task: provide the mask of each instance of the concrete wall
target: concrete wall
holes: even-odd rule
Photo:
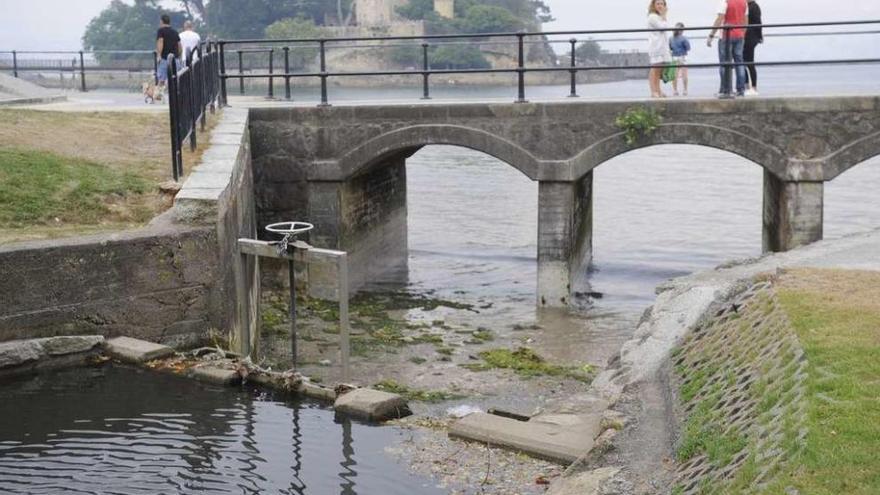
[[[197,342],[213,324],[211,315],[214,268],[217,264],[214,233],[208,228],[179,229],[165,225],[130,233],[92,236],[72,239],[19,243],[0,247],[0,292],[3,300],[0,306],[0,341],[77,334],[125,335],[175,345]]]
[[[240,255],[237,244],[238,238],[256,238],[257,232],[250,138],[248,130],[248,113],[246,109],[225,108],[218,125],[212,130],[211,145],[203,155],[201,164],[190,174],[176,198],[172,212],[178,224],[211,228],[216,241],[213,247],[217,260],[214,276],[215,284],[211,293],[212,316],[217,328],[228,332],[234,350],[246,354],[257,349],[259,330],[258,305],[260,294],[259,263],[255,257]]]

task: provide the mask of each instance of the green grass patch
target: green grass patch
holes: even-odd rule
[[[462,366],[473,371],[485,371],[491,369],[508,369],[524,377],[547,376],[561,376],[587,382],[591,381],[594,373],[592,367],[588,365],[580,368],[567,366],[562,366],[549,363],[531,349],[526,347],[521,347],[515,350],[505,349],[494,349],[478,353],[483,362],[463,364]]]
[[[438,390],[426,390],[410,388],[396,381],[388,379],[374,384],[373,388],[378,390],[397,394],[409,400],[424,402],[434,403],[463,398],[463,395],[457,394],[451,392]]]
[[[772,486],[771,493],[784,493],[785,487],[791,486],[806,494],[880,494],[880,353],[880,276],[848,272],[828,272],[821,275],[825,286],[786,288],[780,291],[780,301],[787,312],[802,344],[808,361],[807,393],[807,433],[805,445],[797,458]]]
[[[129,210],[119,219],[112,205],[123,202],[127,198],[148,192],[152,188],[147,180],[130,173],[124,173],[96,163],[83,160],[62,157],[46,152],[0,149],[0,228],[19,228],[27,226],[61,223],[91,225],[113,220],[118,221],[146,222],[152,213],[148,208]]]

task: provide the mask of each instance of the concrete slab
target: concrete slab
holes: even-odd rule
[[[190,375],[197,380],[221,386],[234,386],[240,384],[242,380],[240,374],[234,370],[215,367],[213,366],[203,366],[190,369]]]
[[[140,363],[173,355],[175,351],[170,347],[163,345],[128,337],[116,337],[105,342],[105,349],[110,356],[128,362]]]
[[[373,421],[381,421],[409,416],[411,412],[406,401],[399,395],[366,388],[358,388],[338,397],[335,402],[335,408],[337,412]]]
[[[485,443],[522,452],[535,457],[566,464],[572,463],[592,448],[598,423],[594,429],[584,422],[577,422],[572,418],[566,418],[567,426],[534,420],[526,422],[484,413],[474,413],[463,418],[452,425],[449,431],[450,437]]]

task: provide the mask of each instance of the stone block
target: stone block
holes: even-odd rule
[[[235,370],[221,368],[210,366],[204,366],[190,369],[190,376],[200,381],[221,386],[234,386],[241,383],[241,375]]]
[[[44,355],[45,351],[38,341],[34,340],[20,340],[0,343],[0,368],[15,367],[38,359]]]
[[[335,410],[340,413],[373,421],[381,421],[409,416],[411,412],[405,399],[398,395],[366,388],[359,388],[351,391],[337,398],[335,402]]]
[[[299,386],[298,391],[299,393],[307,397],[324,401],[334,401],[337,397],[335,391],[332,389],[308,382],[303,381]]]
[[[110,356],[121,360],[136,363],[141,363],[152,360],[164,358],[174,354],[174,349],[164,345],[128,337],[116,337],[105,342],[105,349]]]
[[[450,437],[480,442],[522,452],[536,457],[567,464],[573,462],[592,448],[594,439],[594,429],[585,427],[581,424],[555,424],[537,421],[529,421],[525,422],[484,413],[474,413],[463,418],[453,424],[448,432]]]
[[[103,336],[60,336],[43,339],[41,341],[44,350],[51,356],[56,356],[86,352],[105,342]]]

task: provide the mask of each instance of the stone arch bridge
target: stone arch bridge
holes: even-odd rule
[[[764,168],[763,250],[784,251],[823,238],[823,184],[856,165],[880,153],[880,97],[855,97],[771,98],[739,100],[595,101],[513,104],[477,104],[251,108],[250,128],[258,224],[304,217],[318,225],[310,241],[319,246],[350,250],[355,288],[406,253],[406,159],[425,145],[444,144],[466,147],[497,157],[539,184],[538,267],[538,296],[540,305],[567,305],[573,282],[590,261],[592,240],[592,170],[607,160],[637,148],[660,144],[690,144],[708,146],[740,155]],[[631,107],[655,109],[664,119],[656,131],[629,146],[614,121]]]

